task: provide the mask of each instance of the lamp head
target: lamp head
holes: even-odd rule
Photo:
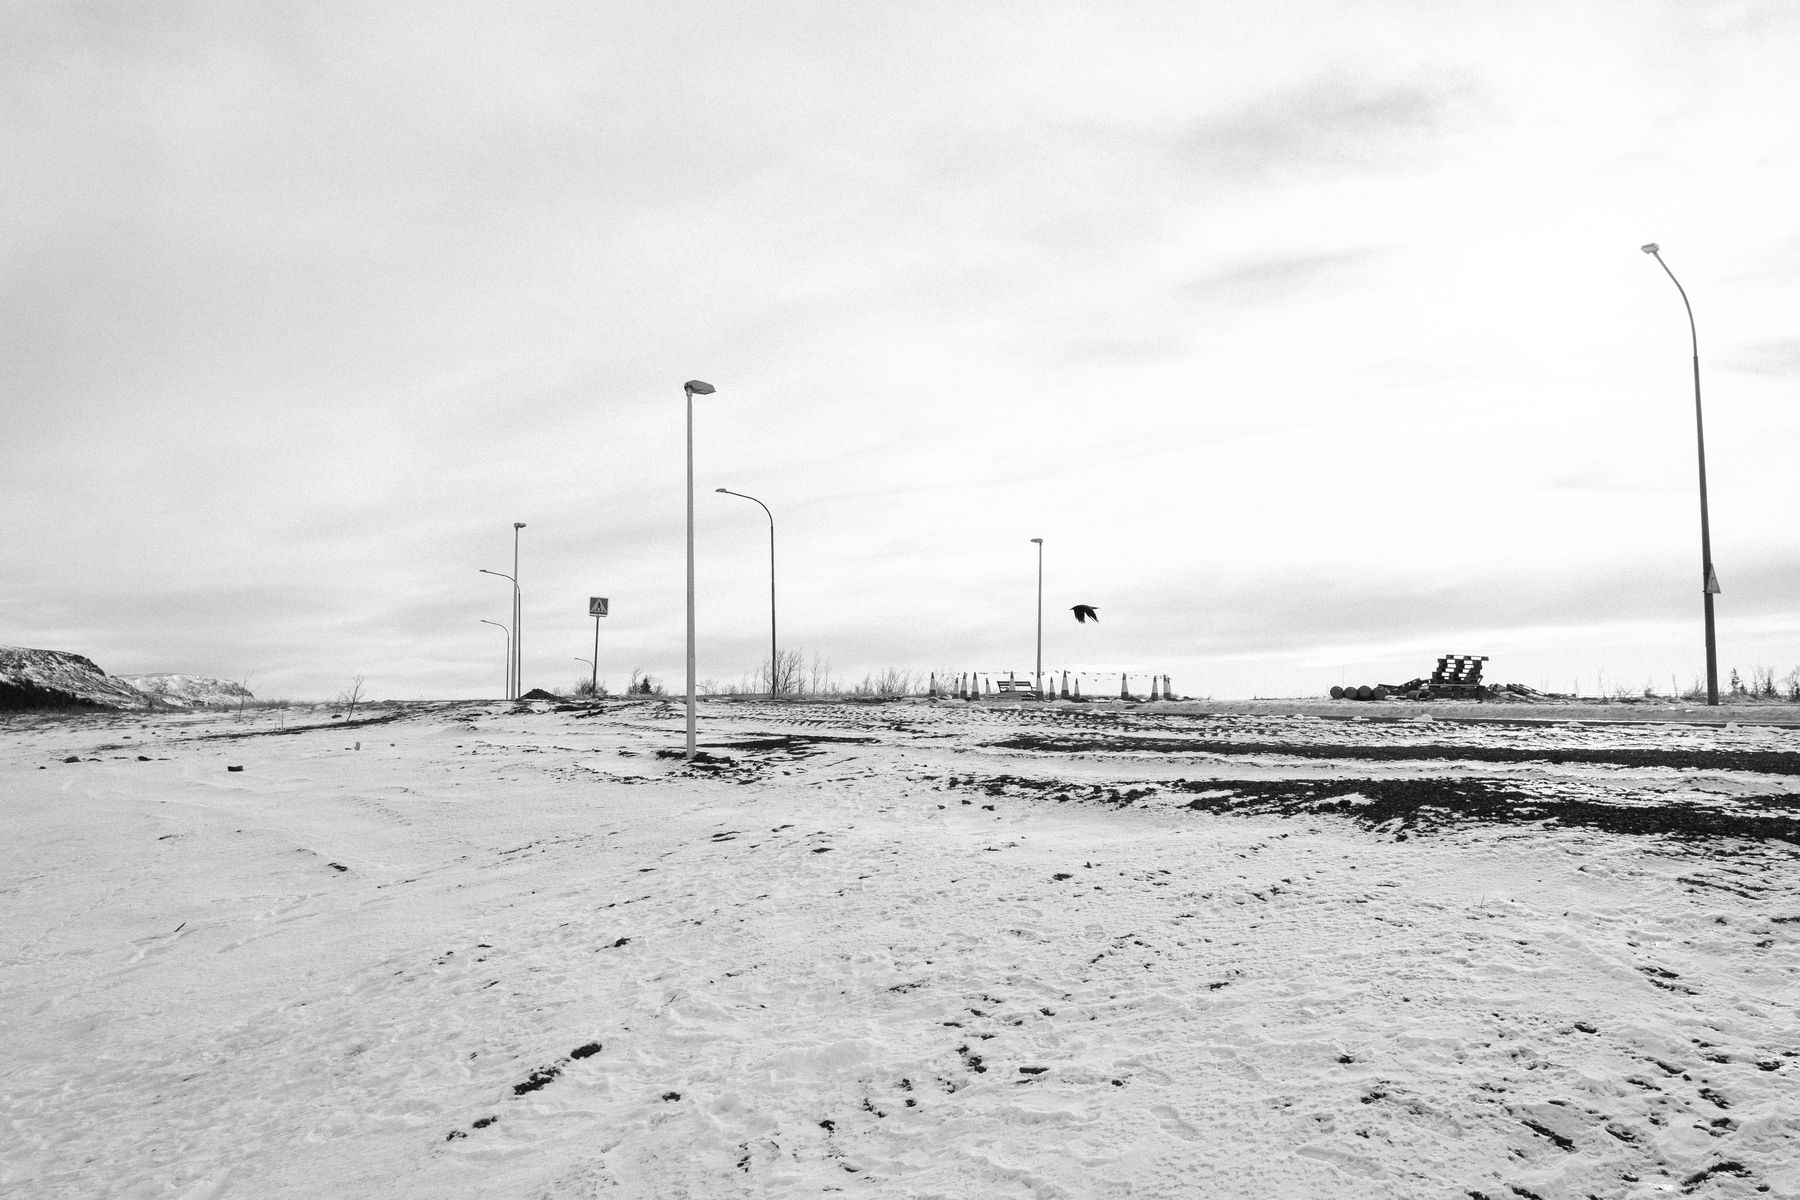
[[[512,526],[516,529],[521,529],[527,526],[522,522],[514,522]]]
[[[1659,252],[1660,246],[1656,243],[1648,243],[1641,247],[1642,252],[1648,254],[1655,255]]]
[[[1044,539],[1040,537],[1035,537],[1030,539],[1030,541],[1041,546],[1043,543]]]
[[[701,394],[702,395],[715,393],[715,388],[708,383],[698,380],[689,380],[684,385],[684,390],[689,395]]]

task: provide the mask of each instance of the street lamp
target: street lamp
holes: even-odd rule
[[[716,388],[704,381],[690,380],[683,385],[686,398],[686,455],[687,485],[686,554],[686,760],[691,762],[695,754],[695,701],[696,681],[695,658],[695,592],[693,462],[693,396],[713,394]]]
[[[1043,538],[1029,539],[1038,546],[1037,632],[1036,647],[1036,664],[1034,689],[1042,699],[1042,668],[1041,664],[1042,626]]]
[[[1705,640],[1708,705],[1715,706],[1719,703],[1716,658],[1716,640],[1713,596],[1720,591],[1710,554],[1710,537],[1697,332],[1691,306],[1684,289],[1660,255],[1658,243],[1649,243],[1641,247],[1642,252],[1653,256],[1675,284],[1681,296],[1689,320],[1693,354],[1693,370],[1698,463]]]
[[[479,568],[477,572],[493,575],[507,580],[513,584],[513,601],[512,612],[514,624],[509,634],[509,642],[507,699],[516,699],[518,674],[517,637],[517,621],[519,613],[519,592],[515,576]]]
[[[769,519],[770,538],[771,648],[771,700],[778,695],[778,676],[779,664],[776,635],[776,580],[775,557],[775,528],[772,514],[766,504],[754,497],[721,487],[716,492],[750,500],[762,507]]]
[[[503,690],[510,690],[510,683],[512,635],[510,629],[507,625],[487,619],[478,619],[482,622],[501,628],[507,639],[506,674],[506,681],[503,685]]]
[[[513,645],[514,660],[513,671],[515,699],[522,688],[522,599],[517,581],[519,574],[519,531],[526,526],[521,522],[514,522],[515,539],[514,570],[513,577],[515,586],[513,626],[514,630]]]

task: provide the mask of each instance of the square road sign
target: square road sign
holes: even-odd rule
[[[589,615],[597,617],[604,617],[608,615],[609,600],[604,597],[590,597],[589,604]]]

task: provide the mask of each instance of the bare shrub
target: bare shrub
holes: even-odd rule
[[[865,697],[898,697],[911,694],[921,688],[919,676],[914,672],[890,667],[877,674],[870,673],[865,675],[862,681],[851,689],[851,695]]]
[[[815,651],[808,669],[804,686],[805,694],[817,696],[837,695],[841,690],[832,677],[830,663]]]
[[[362,699],[365,676],[359,675],[354,677],[350,684],[337,698],[337,706],[346,711],[347,716],[353,717],[355,707]]]
[[[747,679],[748,686],[743,688],[743,692],[763,692],[779,696],[783,695],[794,696],[802,693],[805,679],[804,650],[786,649],[778,652],[775,662],[773,682],[771,686],[771,668],[769,660],[764,660],[759,666],[753,681]]]

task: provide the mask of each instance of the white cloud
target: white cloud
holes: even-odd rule
[[[1734,580],[1721,605],[1721,641],[1750,655],[1800,657],[1764,619],[1788,605],[1793,309],[1796,19],[1784,5],[1599,4],[1461,9],[1376,4],[1099,6],[620,5],[13,8],[4,19],[0,181],[11,219],[0,282],[5,640],[91,653],[110,669],[256,671],[277,694],[330,695],[347,660],[399,696],[487,689],[497,592],[474,569],[510,554],[509,521],[527,520],[527,662],[554,680],[591,641],[585,596],[615,592],[618,661],[673,676],[681,665],[681,381],[698,375],[721,389],[697,407],[704,673],[736,679],[760,654],[759,530],[715,485],[758,494],[777,512],[794,637],[845,668],[985,666],[1030,636],[1030,536],[1047,536],[1057,584],[1110,611],[1081,653],[1220,675],[1222,694],[1319,686],[1306,665],[1340,645],[1411,645],[1447,629],[1516,646],[1520,662],[1560,662],[1580,640],[1518,632],[1612,622],[1630,597],[1590,588],[1689,587],[1695,523],[1686,323],[1673,287],[1635,247],[1656,238],[1693,296],[1705,355],[1717,557]],[[1437,571],[1478,572],[1480,605],[1369,602]],[[1686,655],[1681,611],[1656,610],[1671,632],[1621,656]]]

